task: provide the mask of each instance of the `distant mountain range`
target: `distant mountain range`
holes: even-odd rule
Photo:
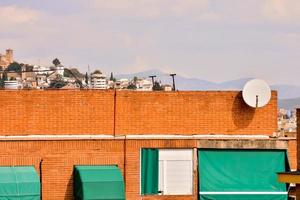
[[[289,109],[300,108],[300,97],[296,98],[288,99],[279,99],[278,103],[278,107],[281,108]]]
[[[246,78],[228,81],[217,83],[195,78],[188,78],[177,74],[175,78],[176,88],[179,90],[241,90],[247,81],[251,80],[253,78]],[[278,95],[279,101],[278,103],[280,108],[284,108],[291,109],[298,106],[300,107],[300,86],[279,84],[275,84],[270,86],[272,90],[278,90]],[[157,77],[156,79],[161,81],[163,85],[164,84],[172,84],[172,80],[168,73],[165,73],[159,70],[150,70],[131,74],[122,74],[114,76],[119,79],[119,78],[123,78],[132,79],[135,75],[139,78],[148,78],[149,75],[156,75]]]

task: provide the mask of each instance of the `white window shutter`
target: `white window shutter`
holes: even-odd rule
[[[164,191],[164,161],[159,160],[159,186],[158,190],[160,191]]]
[[[167,194],[183,194],[181,195],[188,194],[192,194],[192,178],[191,174],[192,168],[192,162],[188,160],[187,161],[181,160],[177,161],[167,161],[167,164],[166,168],[167,174],[165,182],[166,182],[167,187],[167,191],[164,192]]]
[[[192,194],[193,186],[193,150],[163,150],[159,149],[159,188],[163,188],[162,190],[164,195],[185,195]]]

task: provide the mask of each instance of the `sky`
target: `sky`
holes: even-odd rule
[[[7,48],[13,48],[16,61],[34,64],[51,65],[53,59],[57,57],[67,67],[78,67],[82,72],[86,72],[88,64],[92,70],[99,69],[109,75],[111,71],[116,74],[131,73],[153,69],[157,69],[170,73],[217,82],[249,77],[255,77],[264,79],[271,84],[277,83],[299,85],[300,63],[300,0],[294,0],[53,0],[49,1],[33,0],[0,0],[0,53],[4,53]]]

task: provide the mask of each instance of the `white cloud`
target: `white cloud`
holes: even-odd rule
[[[108,0],[110,1],[102,0],[94,0],[92,5],[89,6],[89,8],[94,8],[99,16],[104,15],[127,17],[133,17],[141,19],[156,19],[164,17],[174,17],[195,16],[197,20],[203,15],[205,19],[209,19],[208,16],[215,17],[210,10],[209,4],[210,0],[121,0]]]
[[[295,22],[299,20],[300,18],[300,1],[298,0],[265,0],[265,3],[263,9],[263,14],[268,18],[275,21],[284,22]]]
[[[155,0],[53,0],[46,3],[37,0],[26,3],[8,3],[4,6],[0,6],[0,53],[7,48],[15,48],[15,59],[19,61],[38,63],[38,58],[42,64],[50,64],[52,59],[58,57],[67,66],[74,65],[85,71],[88,63],[94,70],[97,66],[103,71],[118,73],[127,73],[156,68],[191,76],[196,76],[217,81],[247,76],[252,72],[259,72],[264,64],[264,74],[283,79],[292,79],[287,76],[280,76],[285,65],[284,70],[295,71],[300,70],[293,67],[299,58],[299,30],[300,0]],[[292,73],[293,78],[297,80],[296,73]],[[241,67],[248,66],[248,70]]]
[[[12,5],[13,6],[0,6],[0,25],[4,26],[8,26],[12,25],[28,23],[31,24],[35,22],[38,18],[38,13],[37,11],[26,8],[23,8]]]

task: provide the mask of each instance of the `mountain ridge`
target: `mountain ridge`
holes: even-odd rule
[[[179,90],[242,90],[245,83],[254,78],[243,78],[232,80],[217,83],[197,78],[187,78],[178,74],[175,78],[176,88]],[[121,74],[114,76],[117,78],[126,78],[131,79],[135,76],[142,78],[148,78],[149,75],[157,75],[156,80],[160,80],[164,84],[172,84],[172,80],[168,73],[162,71],[157,69],[148,70],[136,73],[128,74]],[[272,90],[278,90],[278,96],[279,100],[292,99],[300,97],[300,86],[284,84],[274,84],[270,86]],[[300,103],[300,98],[299,100]]]

